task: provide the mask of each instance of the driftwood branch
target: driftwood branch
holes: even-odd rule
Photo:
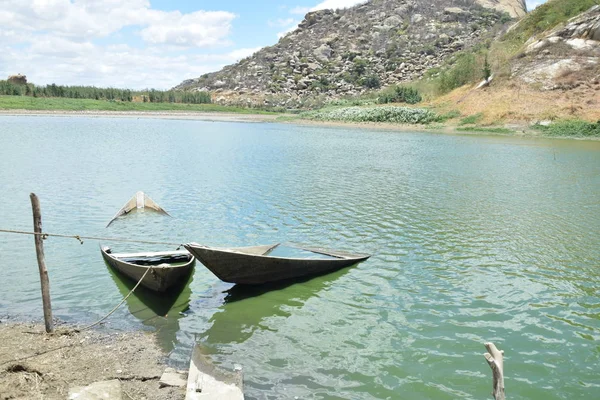
[[[483,354],[488,364],[492,370],[493,376],[493,390],[492,394],[496,400],[505,400],[504,372],[503,369],[503,357],[504,351],[498,350],[493,343],[484,343],[488,353]]]

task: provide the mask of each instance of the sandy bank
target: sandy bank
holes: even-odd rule
[[[182,119],[225,122],[270,122],[275,121],[279,116],[275,114],[252,114],[230,113],[219,112],[155,111],[106,111],[96,110],[74,111],[52,110],[0,110],[0,115],[13,116],[25,115],[26,116],[55,116],[59,117],[63,116],[84,117],[92,118],[97,117],[145,118],[176,119]]]
[[[0,110],[0,115],[15,116],[67,116],[97,118],[106,117],[137,118],[180,119],[197,120],[219,122],[272,122],[308,126],[334,127],[364,129],[385,130],[407,132],[425,132],[472,134],[472,132],[457,132],[452,126],[447,126],[436,129],[431,129],[424,125],[397,124],[393,123],[384,123],[329,121],[318,121],[303,119],[295,115],[283,114],[246,114],[215,112],[188,112],[166,111],[103,111],[97,110],[75,111],[47,110]]]
[[[164,355],[150,333],[88,331],[77,333],[68,327],[57,328],[57,333],[50,335],[45,334],[41,325],[7,323],[3,318],[0,322],[0,400],[15,399],[64,399],[68,397],[69,388],[77,386],[85,386],[98,381],[117,379],[121,381],[122,393],[123,398],[158,400],[184,399],[185,395],[184,389],[170,388],[159,388],[159,380],[166,367],[163,362]]]

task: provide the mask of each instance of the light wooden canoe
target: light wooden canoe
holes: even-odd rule
[[[221,280],[232,283],[253,285],[325,274],[359,263],[368,259],[370,255],[356,254],[312,248],[298,248],[319,255],[330,256],[326,258],[300,258],[269,256],[270,252],[277,248],[280,244],[248,247],[222,248],[203,246],[196,243],[190,243],[183,246]]]
[[[240,366],[236,365],[233,372],[226,371],[218,367],[211,362],[210,358],[202,353],[199,345],[196,345],[192,353],[188,375],[185,400],[244,400],[243,387],[243,374]]]
[[[109,265],[136,282],[140,280],[149,267],[153,268],[144,278],[141,285],[158,292],[165,292],[182,281],[187,279],[195,264],[195,259],[188,251],[145,252],[139,253],[113,253],[109,247],[105,246],[101,246],[102,256]]]
[[[123,207],[119,210],[106,226],[107,227],[111,225],[116,219],[134,210],[139,209],[144,209],[148,208],[162,214],[170,216],[168,212],[161,207],[142,191],[138,191],[131,199],[127,201]]]

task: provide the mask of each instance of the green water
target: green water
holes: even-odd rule
[[[226,369],[238,363],[244,366],[246,395],[250,399],[482,399],[491,396],[491,373],[482,355],[484,342],[493,341],[506,352],[506,386],[509,399],[600,399],[600,142],[439,135],[269,124],[222,123],[182,120],[0,116],[0,228],[31,229],[30,191],[41,198],[44,228],[49,232],[234,246],[289,242],[374,254],[366,263],[336,273],[283,287],[244,289],[221,282],[200,264],[179,296],[159,299],[143,290],[109,319],[108,329],[156,331],[173,365],[185,367],[195,343]],[[116,305],[132,286],[105,266],[96,242],[51,238],[45,242],[55,317],[70,322],[84,323],[96,320]],[[41,302],[32,237],[0,234],[0,317],[41,320]],[[135,191],[144,190],[174,217],[137,212],[103,227]],[[117,251],[170,249],[166,247],[107,242]]]

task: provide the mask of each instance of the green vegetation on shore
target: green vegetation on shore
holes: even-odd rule
[[[207,92],[199,91],[195,92],[183,91],[163,91],[152,89],[148,90],[134,91],[128,89],[108,88],[99,88],[91,86],[65,86],[53,84],[42,86],[38,86],[31,83],[8,81],[0,80],[0,95],[23,96],[28,96],[36,98],[45,97],[81,99],[106,100],[116,100],[124,102],[131,102],[137,100],[141,102],[160,103],[166,102],[171,103],[202,104],[206,104],[211,103],[211,95]]]
[[[363,122],[380,122],[393,123],[416,124],[427,124],[438,120],[437,114],[427,109],[395,106],[361,107],[350,107],[332,108],[306,112],[300,115],[304,118],[313,120],[330,121]]]
[[[594,123],[578,120],[566,120],[564,121],[559,121],[547,126],[539,125],[535,125],[534,128],[542,133],[546,136],[561,137],[579,137],[581,138],[600,137],[600,121]]]
[[[192,104],[170,103],[130,102],[84,99],[56,98],[37,98],[26,96],[0,96],[0,110],[36,110],[41,111],[45,110],[66,111],[165,111],[198,112],[223,112],[247,114],[275,114],[270,112],[260,110],[237,107],[224,106],[213,104]]]
[[[456,130],[458,132],[471,132],[480,133],[501,134],[511,134],[514,132],[510,129],[501,127],[488,127],[475,126],[471,127],[457,127]]]

